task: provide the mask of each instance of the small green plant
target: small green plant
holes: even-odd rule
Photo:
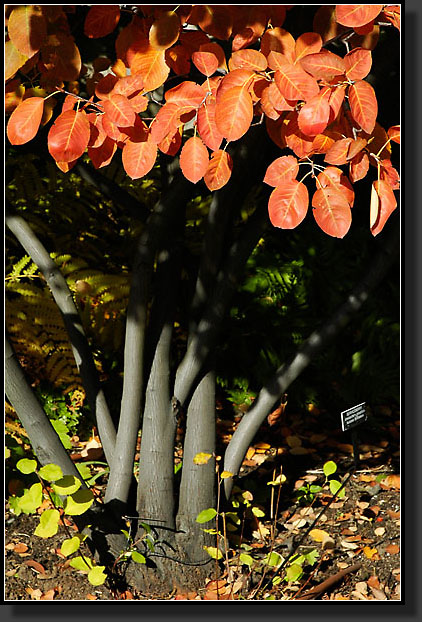
[[[308,552],[309,553],[295,554],[289,559],[289,564],[286,569],[284,579],[287,583],[294,583],[300,580],[304,572],[304,566],[313,566],[316,562],[319,555],[317,549],[313,549]],[[281,578],[277,576],[273,579],[273,584],[281,583]]]
[[[296,499],[303,505],[312,505],[314,502],[317,496],[323,489],[328,484],[331,494],[336,494],[340,498],[344,498],[345,494],[344,488],[338,492],[341,486],[341,481],[331,477],[337,470],[337,464],[333,461],[327,461],[323,466],[323,472],[325,476],[325,480],[322,485],[312,484],[306,483],[296,490]]]
[[[326,480],[325,483],[326,485],[328,483],[331,494],[335,495],[336,493],[339,498],[344,498],[345,494],[345,489],[340,490],[342,485],[340,481],[336,479],[329,479],[331,475],[333,475],[337,470],[337,466],[334,461],[329,461],[324,464],[323,469]]]
[[[61,553],[67,557],[79,551],[81,543],[85,540],[86,536],[79,534],[72,537],[63,519],[65,515],[72,517],[81,515],[89,509],[94,501],[94,496],[91,490],[83,488],[80,480],[74,476],[64,475],[60,467],[54,464],[48,464],[39,468],[36,459],[23,458],[18,461],[16,465],[17,470],[24,475],[35,477],[36,481],[23,490],[23,494],[13,500],[10,505],[13,511],[18,514],[22,512],[33,515],[42,505],[45,497],[49,498],[53,507],[43,510],[34,534],[42,538],[49,538],[57,534],[61,522],[69,536],[62,542]],[[104,566],[96,565],[95,561],[81,553],[70,560],[70,566],[76,569],[87,573],[89,582],[95,586],[103,584],[107,577]]]

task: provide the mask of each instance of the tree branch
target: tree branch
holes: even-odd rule
[[[144,387],[144,348],[151,275],[156,251],[161,247],[162,241],[171,229],[180,209],[184,207],[189,198],[192,186],[183,176],[177,174],[168,192],[157,204],[139,241],[132,271],[132,281],[127,313],[124,358],[124,378],[120,417],[116,440],[116,444],[105,498],[106,502],[116,500],[126,503],[133,474],[133,463],[141,412]]]
[[[64,475],[71,475],[77,477],[82,483],[86,487],[81,476],[66,451],[51,423],[32,390],[26,378],[7,336],[5,342],[5,382],[6,394],[17,414],[30,439],[33,450],[42,465],[53,463],[60,466]]]
[[[255,435],[276,401],[280,399],[289,386],[309,364],[312,360],[345,326],[368,298],[371,291],[383,279],[396,257],[399,245],[399,235],[395,226],[375,257],[369,270],[358,284],[351,292],[344,303],[338,308],[322,327],[311,334],[309,338],[305,340],[291,360],[280,367],[265,387],[262,388],[256,400],[250,410],[244,416],[230,441],[225,454],[224,469],[237,475],[246,452]],[[226,499],[230,497],[233,485],[233,477],[224,480]]]
[[[64,321],[71,345],[77,368],[81,376],[82,382],[86,391],[88,403],[94,416],[107,460],[110,463],[113,452],[116,435],[115,429],[104,394],[101,388],[90,348],[67,282],[41,242],[22,217],[11,213],[6,213],[6,224],[32,259],[44,276]]]

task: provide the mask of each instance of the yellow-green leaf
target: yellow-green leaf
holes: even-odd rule
[[[105,581],[107,579],[107,575],[104,573],[105,567],[106,566],[95,566],[89,571],[88,575],[88,579],[91,584],[95,586],[102,585]]]
[[[61,467],[55,464],[48,464],[40,468],[39,473],[40,477],[48,481],[54,481],[59,480],[63,478],[63,473]]]
[[[216,516],[217,512],[214,508],[208,508],[200,512],[196,518],[196,522],[201,523],[205,523],[211,520]]]
[[[87,489],[82,489],[84,490],[79,490],[71,495],[66,499],[65,508],[65,512],[70,515],[78,515],[82,514],[87,511],[94,501],[94,497],[91,491]]]
[[[25,474],[29,474],[35,472],[37,467],[37,462],[38,461],[25,458],[20,460],[19,460],[16,465],[17,469],[22,473]]]
[[[326,477],[330,477],[328,476],[332,474],[337,470],[337,465],[332,461],[327,461],[323,466],[323,470]]]
[[[67,539],[62,543],[61,550],[60,548],[62,555],[63,555],[67,557],[68,556],[72,554],[78,550],[80,546],[81,540],[82,539],[77,536],[73,536],[75,537]]]
[[[221,479],[226,479],[232,477],[233,477],[233,473],[224,470],[220,475]]]
[[[81,482],[76,476],[70,475],[66,475],[54,483],[52,487],[57,494],[62,495],[70,495],[78,491],[81,486]]]
[[[34,483],[29,489],[25,490],[24,494],[18,501],[18,506],[20,510],[27,514],[34,513],[39,506],[41,505],[42,501],[42,487],[41,483]]]
[[[60,514],[58,510],[54,509],[48,509],[43,512],[40,518],[39,525],[35,528],[34,534],[42,538],[48,538],[56,534],[58,530],[58,523],[60,518]]]
[[[93,564],[91,560],[88,558],[80,556],[78,556],[70,560],[69,564],[74,568],[77,570],[87,572],[93,568]]]
[[[203,546],[204,550],[214,559],[221,559],[223,556],[221,551],[215,547],[207,546]]]

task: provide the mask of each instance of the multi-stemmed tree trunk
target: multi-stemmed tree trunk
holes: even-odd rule
[[[132,268],[132,283],[127,315],[124,361],[124,380],[119,421],[116,431],[97,378],[90,352],[66,283],[40,242],[21,217],[11,213],[5,222],[44,274],[63,316],[104,448],[110,471],[103,509],[93,526],[90,539],[110,563],[126,542],[120,531],[125,514],[132,516],[133,526],[142,548],[142,523],[150,525],[155,540],[154,551],[140,549],[148,558],[147,565],[131,565],[127,577],[148,593],[165,593],[176,586],[195,588],[216,565],[203,548],[213,540],[195,520],[199,511],[216,505],[215,442],[215,386],[214,355],[222,322],[247,260],[265,230],[267,219],[265,196],[257,199],[255,210],[238,231],[233,228],[233,221],[256,179],[260,179],[271,157],[263,157],[264,149],[256,147],[257,135],[239,142],[233,178],[224,189],[214,194],[206,222],[202,254],[190,300],[180,300],[180,291],[185,213],[191,185],[176,173],[149,217],[139,241]],[[397,233],[393,231],[385,240],[372,265],[339,309],[303,343],[295,356],[278,370],[260,393],[249,413],[245,415],[228,446],[223,467],[236,476],[247,448],[267,415],[289,386],[319,351],[327,345],[365,301],[371,291],[382,279],[394,259],[397,248]],[[60,447],[46,416],[36,403],[11,348],[6,352],[6,388],[8,397],[25,426],[41,463],[58,462],[66,473],[74,473],[74,466]],[[187,349],[181,360],[176,360],[172,347],[174,323],[179,306],[189,309]],[[174,462],[175,435],[178,427],[184,429],[181,481],[176,485]],[[139,429],[141,434],[138,482],[134,479],[134,459]],[[214,456],[207,464],[195,464],[193,458],[200,451]],[[230,496],[233,482],[232,478],[225,480],[225,498]],[[98,185],[98,178],[87,173],[86,178]]]

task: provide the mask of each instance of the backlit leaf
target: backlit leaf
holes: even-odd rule
[[[316,542],[321,542],[321,544],[325,540],[330,537],[329,533],[323,530],[319,529],[312,529],[309,533],[310,537]]]
[[[78,490],[81,486],[81,482],[76,476],[66,475],[62,479],[55,481],[52,487],[55,492],[60,495],[67,495],[72,494]]]
[[[154,166],[157,156],[158,150],[156,144],[150,140],[142,142],[133,142],[129,139],[123,148],[122,157],[123,166],[127,174],[133,179],[137,179],[145,176]]]
[[[336,21],[344,26],[353,27],[358,27],[366,25],[378,16],[384,5],[373,5],[367,4],[365,5],[336,5],[335,9]]]
[[[197,69],[203,74],[208,77],[212,76],[215,72],[219,65],[219,61],[216,55],[213,51],[204,51],[199,50],[192,54],[192,61]]]
[[[388,137],[393,141],[399,144],[400,144],[400,125],[396,125],[391,127],[390,127],[387,133],[388,133]]]
[[[374,129],[378,111],[378,105],[374,89],[367,81],[359,80],[349,87],[348,93],[351,112],[354,119],[365,132],[370,134]]]
[[[330,164],[341,165],[346,164],[348,157],[349,148],[354,139],[351,138],[344,138],[335,142],[326,154],[324,160]]]
[[[261,38],[261,52],[268,57],[268,62],[271,69],[276,69],[271,64],[271,57],[270,55],[272,51],[282,54],[292,63],[295,61],[295,40],[291,34],[283,28],[275,27],[276,28],[268,29]]]
[[[93,568],[93,564],[91,560],[87,557],[78,556],[76,557],[71,559],[69,563],[69,565],[77,570],[85,572],[87,572]]]
[[[318,53],[321,49],[322,45],[322,38],[318,33],[314,32],[305,32],[298,37],[296,41],[295,48],[295,62],[310,54]]]
[[[314,193],[312,201],[313,214],[318,225],[324,232],[333,237],[343,238],[350,228],[352,219],[350,206],[346,198],[342,192],[333,186],[320,188]]]
[[[332,186],[343,194],[351,207],[353,206],[354,200],[354,192],[349,180],[342,170],[337,167],[329,166],[317,176],[317,187],[323,187]]]
[[[313,149],[313,139],[300,131],[298,124],[298,113],[295,111],[288,114],[287,118],[282,124],[282,135],[287,145],[295,154],[299,158],[305,157],[311,153]]]
[[[136,74],[138,73],[142,76],[144,83],[144,88],[145,92],[153,91],[162,85],[168,77],[170,70],[169,66],[165,62],[165,50],[155,50],[152,46],[148,46],[135,53],[131,61],[130,66],[132,74]]]
[[[209,508],[200,512],[196,518],[196,522],[203,524],[204,523],[208,522],[213,519],[217,515],[217,511],[213,508]]]
[[[33,484],[30,488],[25,490],[23,496],[18,499],[18,506],[20,510],[27,514],[34,513],[41,504],[42,502],[42,484],[38,482]]]
[[[73,37],[62,32],[58,32],[48,37],[47,42],[41,49],[41,59],[48,71],[48,75],[52,80],[67,81],[77,80],[81,71],[82,63],[79,49],[76,45]]]
[[[237,140],[243,136],[248,130],[253,118],[253,105],[251,97],[247,89],[240,86],[231,88],[224,92],[222,96],[217,98],[215,118],[218,129],[229,142]]]
[[[195,184],[201,179],[202,179],[208,167],[209,157],[208,151],[200,138],[196,136],[194,136],[187,140],[182,149],[180,156],[180,167],[185,177],[190,181]]]
[[[98,38],[103,37],[113,32],[119,22],[120,16],[120,7],[117,5],[94,5],[89,10],[85,19],[84,30],[85,35],[90,38]]]
[[[337,471],[337,466],[335,462],[331,461],[327,461],[323,466],[323,471],[325,476],[328,477]]]
[[[283,156],[273,161],[268,167],[263,181],[271,186],[276,187],[286,181],[294,179],[299,171],[299,167],[297,159],[293,156]]]
[[[108,99],[104,100],[103,105],[105,111],[112,122],[118,126],[123,127],[131,126],[135,123],[136,114],[129,101],[123,94],[112,94]]]
[[[63,473],[61,467],[55,464],[47,464],[39,469],[39,476],[48,481],[55,481],[60,479],[63,477]]]
[[[137,551],[132,551],[131,555],[131,559],[135,562],[137,563],[144,564],[146,563],[146,559],[144,555],[143,555]]]
[[[301,131],[308,136],[316,136],[324,131],[328,124],[330,113],[330,107],[326,98],[319,94],[309,100],[303,105],[299,112],[298,119],[298,124]]]
[[[71,495],[67,497],[65,504],[65,510],[66,514],[72,515],[80,515],[87,511],[94,501],[94,497],[92,492],[88,489],[81,489]]]
[[[208,97],[203,106],[199,108],[197,116],[197,129],[203,141],[207,147],[213,151],[217,151],[220,147],[224,137],[222,133],[218,130],[215,118],[216,102],[215,97]]]
[[[29,474],[35,472],[37,468],[37,461],[35,460],[25,458],[20,460],[16,463],[16,467],[21,473],[25,474]]]
[[[60,512],[56,509],[46,509],[42,514],[40,518],[39,525],[35,528],[34,534],[40,537],[45,538],[51,537],[57,533],[58,529],[58,524],[60,517]]]
[[[214,559],[222,559],[223,555],[221,551],[215,547],[209,546],[203,546],[204,550]]]
[[[308,191],[305,185],[295,180],[289,180],[276,187],[271,194],[268,206],[270,220],[273,226],[285,229],[292,229],[298,226],[304,219],[307,213],[309,198]]]
[[[169,48],[178,40],[181,26],[179,15],[173,11],[166,11],[161,13],[159,17],[152,25],[149,34],[149,41],[152,47],[158,50],[165,50]]]
[[[53,158],[57,161],[62,162],[70,162],[80,157],[84,152],[88,145],[90,134],[90,126],[86,113],[69,110],[58,116],[48,135],[48,149]]]
[[[246,565],[250,567],[254,564],[254,560],[253,557],[246,553],[240,553],[239,558],[240,563]]]
[[[78,550],[80,546],[81,540],[78,536],[74,536],[74,537],[64,540],[61,546],[60,550],[61,554],[67,557],[68,556],[72,554]]]
[[[275,82],[281,93],[286,99],[294,101],[301,100],[307,101],[319,93],[319,87],[315,79],[307,73],[298,65],[292,65],[287,62],[283,61],[279,66],[275,73]]]
[[[40,97],[31,97],[22,101],[12,113],[7,126],[7,136],[11,144],[16,145],[20,145],[26,143],[35,137],[40,126],[44,108],[44,99]]]
[[[45,19],[39,6],[29,5],[25,5],[13,9],[10,15],[8,23],[8,34],[16,49],[22,54],[29,58],[35,55],[40,49],[46,39],[47,33],[47,28]]]
[[[391,214],[397,208],[397,202],[393,191],[390,185],[385,180],[377,180],[373,182],[371,198],[370,215],[370,225],[371,233],[375,236],[381,232]]]
[[[346,75],[349,80],[361,80],[369,74],[372,64],[372,56],[371,51],[363,48],[355,48],[348,53],[344,58],[344,62],[346,67]]]
[[[369,158],[366,152],[360,152],[350,161],[349,168],[349,174],[350,180],[354,183],[364,178],[369,170]]]
[[[300,63],[303,69],[314,77],[329,80],[344,73],[346,68],[344,61],[341,57],[327,50],[321,50],[320,52],[307,55],[301,59]]]
[[[229,180],[232,172],[233,164],[231,156],[225,151],[221,150],[217,150],[212,153],[210,162],[209,162],[207,170],[204,176],[204,182],[210,191],[214,191],[223,187]]]
[[[205,101],[207,93],[206,88],[191,81],[185,81],[180,84],[165,92],[165,101],[185,106],[191,106],[197,108]]]
[[[233,53],[229,61],[229,67],[230,71],[242,68],[247,69],[251,69],[255,71],[264,71],[267,67],[267,58],[259,51],[252,49],[246,49],[233,52]]]
[[[25,64],[28,59],[28,57],[20,52],[15,46],[11,40],[5,42],[4,50],[5,64],[5,79],[6,81],[13,77],[20,68]]]
[[[106,573],[104,573],[105,567],[106,566],[94,566],[88,573],[88,580],[92,585],[97,586],[101,585],[106,581],[107,577]]]
[[[111,161],[117,149],[117,145],[115,141],[108,136],[106,136],[105,140],[98,147],[94,147],[88,146],[88,155],[91,160],[93,164],[95,169],[98,169],[108,165]]]

